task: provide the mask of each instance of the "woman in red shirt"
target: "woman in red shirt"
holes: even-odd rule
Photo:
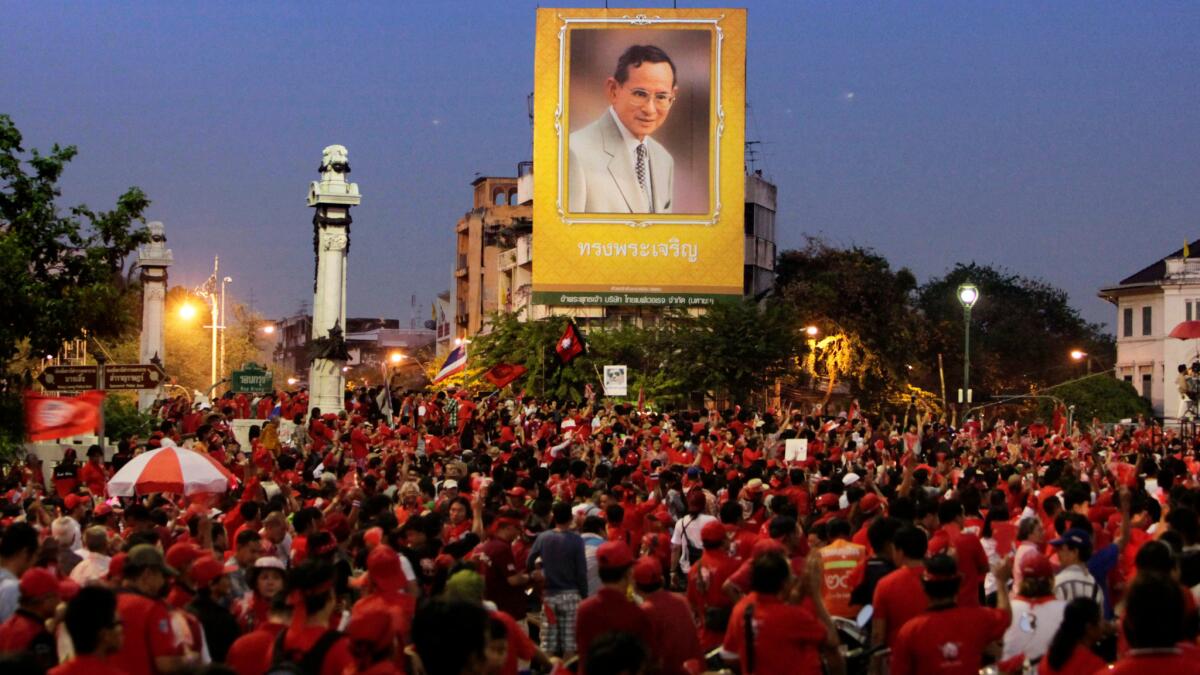
[[[1046,654],[1039,666],[1039,672],[1043,675],[1090,675],[1102,669],[1108,665],[1088,647],[1099,640],[1103,632],[1099,606],[1091,598],[1079,597],[1068,603],[1064,609],[1063,620],[1053,638]]]

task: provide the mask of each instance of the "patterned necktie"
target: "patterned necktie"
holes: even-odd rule
[[[636,173],[637,178],[640,188],[647,197],[647,201],[649,204],[649,196],[650,192],[646,175],[646,148],[644,143],[637,144]]]

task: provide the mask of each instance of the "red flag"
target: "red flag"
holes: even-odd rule
[[[31,392],[25,393],[25,416],[27,436],[31,441],[50,440],[83,434],[94,433],[101,424],[101,406],[105,396],[103,391],[87,391],[76,397],[53,397]]]
[[[499,390],[503,388],[523,375],[527,370],[523,365],[500,363],[493,367],[486,372],[484,378]]]
[[[645,405],[645,396],[644,385],[640,385],[639,391],[638,402],[637,404],[639,412],[643,412]]]
[[[579,356],[586,353],[586,344],[582,335],[575,325],[573,321],[568,321],[566,329],[556,344],[555,351],[563,365],[566,365]]]

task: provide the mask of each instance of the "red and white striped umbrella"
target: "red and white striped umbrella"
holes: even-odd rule
[[[147,452],[132,459],[108,481],[108,493],[114,496],[131,496],[151,493],[198,494],[224,493],[237,484],[237,478],[216,461],[206,454],[175,446],[170,446]]]

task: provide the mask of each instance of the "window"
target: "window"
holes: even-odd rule
[[[1152,334],[1151,326],[1152,322],[1152,309],[1149,305],[1142,308],[1142,336],[1148,336]]]
[[[1128,374],[1124,375],[1123,380],[1131,385],[1132,385],[1133,381],[1133,377],[1132,374]]]
[[[1141,390],[1141,394],[1145,399],[1150,400],[1152,399],[1152,375],[1148,372],[1142,373]]]
[[[1193,305],[1191,301],[1185,301],[1185,320],[1189,321],[1193,320]]]
[[[1123,319],[1122,323],[1123,327],[1123,337],[1132,337],[1133,333],[1133,310],[1130,306],[1123,309]]]

